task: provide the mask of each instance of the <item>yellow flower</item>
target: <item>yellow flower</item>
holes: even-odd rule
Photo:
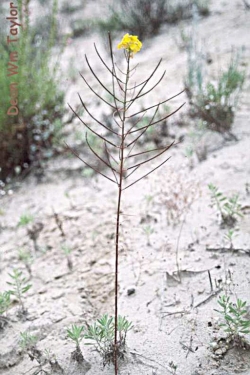
[[[125,34],[121,42],[118,44],[117,48],[119,49],[123,48],[127,50],[130,54],[131,57],[133,57],[133,53],[134,54],[141,50],[142,44],[138,38],[139,37],[127,34]]]

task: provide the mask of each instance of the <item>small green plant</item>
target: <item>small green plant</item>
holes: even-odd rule
[[[219,211],[221,222],[229,226],[233,226],[237,220],[238,217],[243,217],[243,215],[241,211],[241,206],[238,202],[239,197],[238,194],[233,195],[231,198],[229,198],[223,195],[221,191],[214,185],[209,183],[208,187],[211,193],[212,205],[213,206],[215,205]]]
[[[25,226],[34,221],[34,219],[33,215],[32,215],[28,213],[24,213],[26,214],[22,214],[19,219],[18,226],[19,227]]]
[[[225,132],[230,133],[234,118],[235,113],[240,96],[242,92],[243,86],[245,79],[245,73],[239,69],[239,54],[232,54],[231,60],[225,71],[220,74],[217,78],[213,80],[205,75],[205,62],[203,56],[205,54],[198,50],[197,46],[190,46],[189,50],[188,67],[188,75],[186,81],[186,88],[189,97],[193,115],[197,116],[206,122],[208,129],[218,132],[223,133]]]
[[[231,301],[229,296],[224,295],[219,298],[218,303],[222,308],[222,310],[214,310],[222,314],[224,321],[220,326],[222,327],[234,344],[240,345],[244,344],[244,334],[250,333],[250,320],[243,319],[247,312],[246,307],[247,302],[238,299],[234,305]]]
[[[158,33],[161,25],[165,22],[166,6],[166,0],[141,0],[137,1],[133,0],[126,0],[120,1],[114,3],[110,10],[111,14],[109,18],[104,21],[99,19],[99,25],[100,31],[105,33],[109,31],[117,32],[123,30],[128,30],[128,32],[132,32],[137,35],[141,38],[145,38],[145,36],[150,36]]]
[[[195,153],[199,161],[200,162],[207,159],[207,147],[205,142],[204,141],[205,136],[207,133],[206,122],[200,119],[197,121],[195,121],[194,128],[188,134],[189,143],[186,148],[186,151],[185,156],[189,158],[192,158],[194,154]]]
[[[93,345],[102,357],[104,366],[111,363],[114,363],[114,341],[115,331],[114,318],[107,315],[109,314],[104,314],[101,318],[96,321],[93,325],[89,325],[87,331],[84,336],[84,338],[91,341],[91,342],[84,344],[87,345]],[[117,342],[118,348],[117,352],[118,358],[124,359],[124,356],[126,352],[126,338],[127,332],[133,328],[132,323],[127,320],[126,318],[119,315],[117,329],[119,337]]]
[[[26,278],[22,276],[22,272],[16,269],[14,269],[12,274],[9,274],[12,280],[12,282],[8,282],[6,283],[12,287],[12,288],[9,292],[11,293],[10,294],[15,296],[18,300],[20,305],[20,312],[24,315],[27,311],[24,307],[23,299],[26,292],[30,289],[32,285],[31,284],[27,284],[27,282]]]
[[[230,250],[231,249],[235,248],[234,247],[233,243],[233,239],[237,236],[236,230],[230,229],[229,229],[227,233],[224,234],[224,240],[228,243],[229,243]]]
[[[8,322],[8,320],[6,316],[8,308],[10,307],[11,303],[10,296],[10,292],[8,291],[6,291],[2,293],[0,291],[0,329],[3,329],[4,327]],[[3,315],[5,312],[5,316]]]
[[[146,201],[146,204],[148,207],[153,200],[154,198],[154,196],[149,194],[144,196],[144,200]]]
[[[207,67],[212,61],[204,49],[204,44],[199,36],[198,24],[199,20],[197,9],[194,8],[192,26],[186,46],[187,54],[187,75],[185,80],[186,92],[191,106],[190,111],[191,115],[198,117],[205,121],[207,129],[227,134],[234,138],[230,132],[233,122],[238,102],[242,91],[245,78],[245,72],[240,67],[241,51],[232,52],[230,61],[227,67],[215,77],[209,76]]]
[[[10,296],[10,291],[6,291],[2,293],[0,293],[0,316],[7,312],[8,309],[11,303]]]
[[[95,172],[90,168],[87,167],[83,169],[81,175],[86,178],[90,178],[94,176],[95,174]]]
[[[147,238],[147,244],[149,247],[150,243],[150,236],[154,233],[154,229],[149,225],[147,225],[143,227],[143,231],[145,234]]]
[[[170,363],[169,361],[169,366],[171,370],[171,373],[174,375],[176,375],[178,366],[172,361]]]
[[[23,350],[27,351],[36,346],[38,339],[38,337],[34,335],[32,335],[28,332],[23,332],[21,333],[20,334],[21,338],[19,342],[20,345]]]
[[[80,348],[80,343],[83,338],[84,326],[78,326],[73,324],[70,329],[67,329],[67,334],[70,339],[73,340],[76,346],[76,348],[72,354],[71,353],[72,358],[78,362],[83,362],[83,357],[82,352]]]
[[[24,352],[28,354],[29,357],[32,362],[35,360],[38,364],[32,368],[36,370],[33,373],[33,375],[44,374],[65,374],[62,368],[59,364],[57,360],[55,354],[51,353],[50,349],[45,349],[42,351],[37,348],[37,344],[39,339],[37,336],[33,335],[28,332],[20,333],[21,338],[19,344]],[[45,369],[49,363],[51,370],[50,373]]]

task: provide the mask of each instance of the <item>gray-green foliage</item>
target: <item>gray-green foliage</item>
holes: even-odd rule
[[[78,326],[73,324],[70,329],[67,330],[68,337],[75,342],[76,347],[74,351],[73,351],[71,355],[72,359],[78,362],[79,363],[83,362],[83,358],[84,360],[80,346],[80,342],[83,338],[83,333],[85,329],[84,326]]]
[[[84,344],[87,345],[93,345],[103,358],[103,364],[105,365],[113,362],[114,356],[114,348],[115,328],[115,324],[114,317],[109,317],[108,314],[104,314],[101,318],[96,321],[93,325],[89,325],[85,334],[84,333],[84,338],[91,341]],[[126,338],[127,332],[133,328],[132,323],[127,320],[126,318],[119,315],[118,318],[117,330],[118,334],[118,341],[119,345],[118,350],[118,357],[124,358],[125,350]]]
[[[207,63],[212,62],[211,58],[207,55],[204,46],[204,41],[199,36],[199,31],[198,27],[199,19],[197,9],[194,5],[193,10],[193,17],[191,31],[185,45],[187,52],[187,75],[185,79],[186,90],[191,103],[192,114],[197,116],[205,121],[208,129],[219,132],[229,132],[232,126],[237,105],[242,91],[245,78],[245,72],[240,67],[242,54],[240,50],[232,52],[230,61],[228,65],[225,69],[220,71],[217,77],[211,78],[208,73]]]
[[[30,1],[18,0],[19,16],[19,22],[23,25],[18,34],[19,42],[14,45],[7,45],[6,38],[7,31],[2,27],[0,34],[4,36],[4,42],[0,44],[0,79],[1,95],[0,118],[0,179],[4,179],[17,167],[21,169],[30,163],[36,162],[38,157],[48,156],[56,139],[62,127],[62,118],[64,111],[64,94],[59,86],[58,61],[52,62],[52,49],[59,44],[57,38],[57,0],[50,0],[49,12],[38,27],[37,21],[30,23],[29,6]],[[7,111],[10,106],[10,86],[11,82],[16,82],[18,89],[18,104],[19,112],[18,116],[8,116]],[[11,51],[18,52],[18,73],[8,77],[7,70]],[[49,19],[49,26],[43,23]],[[28,11],[24,12],[24,2]]]
[[[196,121],[193,130],[190,131],[187,136],[189,141],[189,143],[186,149],[185,155],[188,157],[192,157],[194,152],[196,152],[198,158],[200,161],[200,157],[198,152],[199,146],[200,148],[202,144],[202,140],[207,131],[206,127],[205,122],[200,119],[201,120]]]
[[[232,197],[228,197],[224,195],[223,194],[217,187],[212,184],[209,184],[208,187],[211,193],[212,205],[216,206],[219,212],[222,223],[229,225],[233,225],[236,221],[238,217],[242,217],[243,215],[241,211],[241,206],[239,202],[238,203],[239,198],[238,194],[233,195]]]
[[[39,337],[28,332],[20,333],[21,338],[19,344],[23,351],[27,353],[32,362],[36,361],[38,363],[31,369],[34,370],[33,375],[44,374],[63,374],[64,372],[62,368],[59,364],[57,360],[55,355],[48,349],[41,350],[37,348],[37,344],[39,340]],[[51,368],[49,373],[47,370],[49,364]]]
[[[205,70],[204,54],[197,48],[197,43],[193,45],[191,43],[188,52],[188,72],[186,82],[187,91],[192,105],[194,114],[206,121],[208,129],[216,131],[223,132],[230,131],[239,99],[242,92],[245,76],[245,72],[239,69],[240,58],[238,53],[233,53],[229,64],[226,69],[219,74],[217,78],[213,79],[209,78]]]
[[[224,330],[230,336],[237,341],[238,337],[250,333],[250,320],[245,319],[244,317],[247,312],[246,307],[247,302],[239,299],[238,298],[235,304],[230,300],[230,297],[224,295],[219,298],[217,302],[221,306],[222,310],[215,310],[223,315],[224,322],[220,325]]]
[[[35,347],[36,344],[38,340],[38,337],[27,332],[23,332],[21,333],[20,334],[21,338],[19,342],[20,345],[23,350],[27,351],[34,347]]]
[[[9,275],[12,280],[12,282],[7,282],[7,283],[12,289],[9,290],[10,294],[15,296],[18,300],[21,308],[21,312],[24,313],[26,312],[23,301],[24,297],[24,296],[29,289],[30,289],[32,285],[28,283],[25,277],[24,278],[22,272],[16,269],[14,269],[12,274],[10,273]]]
[[[147,245],[150,245],[150,236],[154,233],[154,229],[149,225],[147,225],[142,228],[145,235],[146,235],[147,239]]]
[[[63,252],[67,259],[67,265],[70,271],[73,269],[73,264],[71,255],[72,251],[72,248],[66,244],[65,244],[61,246],[61,248]]]
[[[72,252],[72,248],[65,244],[61,246],[61,248],[63,252],[65,255],[65,256],[69,256]]]
[[[22,248],[18,250],[18,256],[19,260],[23,262],[26,265],[30,265],[32,262],[32,256],[30,252],[27,250]]]
[[[140,39],[157,34],[164,23],[175,23],[181,20],[190,18],[192,14],[192,7],[189,1],[163,0],[122,0],[118,1],[114,1],[112,6],[110,8],[110,17],[102,21],[101,18],[98,23],[102,34],[112,30],[113,32],[125,30],[131,34],[139,36]],[[209,13],[208,5],[202,0],[195,0],[194,3],[196,4],[199,14],[206,15]]]
[[[67,334],[70,339],[74,341],[77,346],[81,345],[80,344],[80,342],[83,338],[84,326],[78,326],[73,324],[70,329],[67,329]]]
[[[172,361],[170,363],[169,361],[169,366],[171,370],[170,370],[173,375],[176,375],[178,366]]]
[[[11,303],[10,296],[10,291],[5,291],[2,293],[0,293],[0,315],[4,314],[8,309]]]
[[[28,213],[24,213],[26,214],[22,214],[19,219],[18,225],[19,227],[21,226],[25,226],[34,221],[34,217],[30,214]]]
[[[234,245],[233,247],[233,240],[237,235],[236,231],[237,229],[236,230],[232,229],[229,229],[227,233],[224,234],[224,240],[229,243],[230,248],[233,249]]]

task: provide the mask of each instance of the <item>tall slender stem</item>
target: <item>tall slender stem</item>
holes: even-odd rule
[[[129,69],[130,55],[128,52],[126,80],[124,90],[123,113],[121,126],[122,128],[122,132],[120,150],[120,160],[119,177],[118,190],[119,188],[118,196],[117,211],[116,218],[117,216],[116,227],[116,243],[115,266],[115,334],[114,351],[114,355],[115,375],[118,375],[117,347],[117,337],[118,315],[118,277],[119,255],[119,237],[120,231],[119,233],[120,223],[120,213],[122,193],[123,172],[124,162],[124,151],[125,129],[126,110],[127,98],[127,90],[129,78]]]

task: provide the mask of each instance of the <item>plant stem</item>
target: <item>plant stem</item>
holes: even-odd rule
[[[216,204],[221,216],[221,220],[223,221],[224,219],[224,215],[222,210],[221,205],[218,199],[217,198],[216,193],[212,193],[214,194],[214,198],[216,202]]]
[[[25,310],[24,305],[22,300],[21,287],[19,280],[17,278],[16,282],[17,290],[17,297],[21,306],[21,310],[24,314]]]
[[[129,66],[130,56],[128,53],[126,79],[124,93],[123,111],[122,122],[122,132],[120,150],[120,158],[119,179],[118,190],[119,188],[118,196],[117,211],[116,218],[117,216],[116,225],[116,249],[115,254],[116,252],[115,259],[115,329],[114,356],[115,375],[118,375],[117,349],[117,336],[118,314],[118,276],[119,254],[119,241],[120,213],[122,193],[123,172],[124,160],[124,149],[125,129],[126,109],[127,93],[127,89],[129,78]]]

